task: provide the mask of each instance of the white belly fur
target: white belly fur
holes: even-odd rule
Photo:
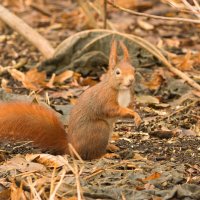
[[[118,102],[121,107],[128,107],[131,101],[131,94],[129,89],[125,90],[119,90],[118,97]]]

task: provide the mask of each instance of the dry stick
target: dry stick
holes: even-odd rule
[[[200,85],[193,80],[185,74],[176,68],[172,66],[159,50],[153,45],[145,40],[139,37],[133,35],[133,36],[128,37],[131,38],[138,44],[145,48],[159,59],[167,66],[170,71],[177,75],[181,78],[185,80],[189,84],[196,89],[200,91]],[[160,18],[159,16],[150,15],[148,14],[140,13],[127,9],[123,8],[112,3],[108,1],[106,2],[121,10],[127,12],[134,14],[139,14],[137,15],[149,17],[150,16],[156,18]],[[180,19],[180,20],[189,22],[200,23],[200,20],[189,20],[181,18],[169,18],[170,20],[176,20]],[[169,19],[165,17],[164,17],[162,17],[162,19]]]
[[[54,52],[54,49],[47,40],[43,37],[37,32],[32,28],[29,26],[21,19],[4,7],[0,5],[0,20],[7,24],[13,29],[19,33],[24,37],[41,52],[45,58],[51,58]]]
[[[88,3],[90,6],[91,7],[96,11],[101,18],[105,18],[104,17],[103,11],[99,8],[101,6],[96,6],[91,2],[89,1]],[[107,28],[111,29],[112,30],[116,30],[116,29],[112,23],[107,19]]]
[[[150,52],[166,65],[167,68],[172,72],[184,80],[190,85],[196,89],[200,91],[200,85],[193,80],[181,71],[171,65],[171,64],[155,46],[141,38],[136,36],[129,36],[130,38],[134,38],[135,42],[136,40],[138,44],[143,47]]]
[[[163,56],[161,52],[159,52],[159,50],[149,43],[148,42],[148,46],[143,43],[139,41],[139,38],[138,40],[138,44],[139,44],[144,47],[155,56],[166,65],[167,68],[172,72],[184,80],[190,85],[196,89],[200,91],[200,85],[193,80],[181,71],[171,65],[167,59]],[[143,40],[142,38],[141,40]],[[146,42],[145,44],[147,44]]]
[[[193,80],[181,71],[174,67],[168,62],[169,63],[165,63],[169,70],[180,77],[191,85],[191,86],[200,91],[200,85]]]
[[[104,29],[107,29],[107,0],[104,0]]]
[[[45,10],[47,9],[42,7],[41,6],[36,4],[37,3],[31,2],[30,6],[34,9],[45,15],[49,17],[53,16],[52,15],[49,11]]]
[[[186,19],[185,18],[171,17],[158,16],[145,13],[141,13],[128,9],[124,8],[109,1],[106,2],[114,7],[119,9],[123,11],[134,15],[146,17],[158,19],[167,20],[176,21],[180,21],[184,22],[193,23],[200,24],[200,20]]]

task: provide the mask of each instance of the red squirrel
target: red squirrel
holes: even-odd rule
[[[34,145],[44,150],[47,150],[54,154],[69,154],[68,144],[71,144],[83,159],[88,160],[99,158],[105,153],[112,131],[114,122],[120,118],[134,118],[137,126],[141,123],[141,118],[135,111],[129,108],[134,101],[134,95],[131,91],[135,78],[135,68],[130,64],[128,51],[125,45],[121,41],[120,44],[124,54],[123,59],[118,62],[117,59],[117,41],[112,41],[109,63],[109,69],[103,80],[94,86],[86,90],[79,98],[76,105],[75,105],[70,114],[68,129],[66,133],[63,125],[53,111],[40,105],[21,102],[3,103],[0,104],[0,140],[5,142],[8,141],[32,141]]]

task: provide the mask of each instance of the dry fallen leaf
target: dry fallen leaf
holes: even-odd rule
[[[66,80],[70,78],[72,78],[72,77],[74,73],[74,72],[70,70],[66,70],[68,71],[65,71],[62,73],[56,76],[54,80],[56,83],[62,83]]]
[[[120,158],[121,157],[117,154],[113,153],[106,153],[103,157],[103,158],[112,159]]]
[[[120,150],[120,148],[113,144],[108,144],[106,150],[107,148],[107,151],[111,152],[115,152]]]
[[[176,67],[182,71],[188,71],[192,69],[193,69],[193,61],[191,57],[191,51],[189,51],[185,54],[187,55],[181,56],[177,56],[172,58],[173,63],[177,66]]]
[[[93,78],[89,77],[83,78],[81,76],[78,82],[81,86],[89,86],[87,85],[91,86],[95,86],[93,85],[97,84],[97,81],[92,79]]]
[[[31,162],[28,161],[19,155],[20,156],[16,156],[6,162],[4,162],[4,164],[0,166],[0,171],[6,171],[17,170],[21,172],[34,171],[44,171],[45,169],[46,168],[42,165],[37,163]]]
[[[146,183],[144,186],[145,189],[147,190],[151,190],[155,189],[155,186],[149,183]]]
[[[150,31],[148,30],[153,30],[154,28],[155,27],[151,24],[141,19],[138,19],[137,22],[140,27],[145,30]]]
[[[140,96],[136,96],[136,100],[138,103],[145,104],[159,104],[160,100],[159,102],[159,99],[153,96],[147,95],[138,95]]]
[[[21,187],[16,186],[16,184],[14,183],[10,186],[11,192],[10,199],[15,200],[26,200],[27,199],[25,194],[25,190],[24,192],[21,185]]]
[[[37,68],[32,68],[32,69],[28,71],[25,75],[25,80],[30,82],[31,83],[35,85],[39,85],[41,86],[45,85],[46,77],[46,73],[45,71],[39,72]]]
[[[164,80],[164,75],[163,75],[164,73],[162,69],[158,69],[156,70],[155,70],[150,79],[150,81],[143,81],[143,84],[147,87],[149,88],[147,89],[154,90],[158,90],[163,82]]]
[[[137,153],[135,153],[133,159],[133,160],[146,161],[147,159],[148,158],[144,157]]]
[[[66,198],[66,200],[77,200],[79,199],[75,196],[73,197]]]
[[[28,89],[35,91],[40,89],[42,87],[40,86],[45,86],[46,82],[45,84],[46,76],[46,72],[39,72],[38,73],[37,68],[34,68],[30,70],[25,74],[24,73],[19,71],[20,70],[12,69],[8,70],[8,71],[14,79],[18,80],[18,81],[22,82],[23,86]]]
[[[25,74],[24,73],[19,71],[20,70],[13,69],[9,69],[8,71],[13,78],[21,82],[23,82],[25,79]]]
[[[55,168],[63,166],[65,164],[64,159],[64,158],[60,156],[56,156],[48,154],[27,154],[25,158],[26,158],[26,160],[30,161],[34,161],[44,165],[47,167],[57,167]]]
[[[180,46],[180,41],[176,39],[172,38],[174,39],[165,39],[165,41],[168,47],[173,48],[179,48]]]
[[[10,187],[9,189],[6,189],[2,190],[1,188],[0,195],[0,199],[2,200],[6,200],[10,199],[11,191]]]
[[[154,173],[147,177],[141,180],[144,181],[148,181],[160,178],[161,174],[157,172],[154,172]]]

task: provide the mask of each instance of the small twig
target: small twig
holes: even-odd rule
[[[107,29],[107,0],[104,0],[104,29]]]
[[[200,120],[200,116],[193,114],[191,114],[191,116],[195,117]]]
[[[157,19],[167,20],[174,21],[185,22],[189,23],[193,23],[200,24],[200,20],[186,19],[186,18],[170,17],[158,16],[145,13],[142,13],[128,9],[124,8],[109,1],[106,2],[111,5],[112,5],[112,6],[121,10],[128,13],[139,16],[147,17]]]
[[[88,3],[90,6],[91,7],[97,12],[100,17],[104,20],[104,13],[102,9],[101,8],[97,2],[97,6],[93,5],[95,4],[89,1]],[[107,19],[106,21],[107,23],[107,28],[111,29],[112,30],[116,30],[115,26]]]
[[[49,17],[51,17],[51,13],[48,11],[46,7],[44,8],[39,5],[35,4],[37,3],[31,2],[30,6],[34,9],[45,15]]]
[[[4,67],[0,65],[0,75],[1,75],[7,72],[8,70],[13,69],[18,69],[24,66],[27,62],[27,60],[25,59],[21,59],[19,62],[12,66],[8,66]]]
[[[27,145],[28,144],[32,143],[32,141],[28,141],[18,146],[13,147],[13,150],[20,148]]]
[[[126,198],[123,192],[121,192],[122,200],[126,200]]]
[[[88,176],[83,178],[85,180],[87,180],[95,176],[104,172],[105,171],[110,170],[115,167],[120,166],[122,166],[124,163],[125,166],[129,164],[129,162],[120,162],[122,163],[118,163],[113,165],[109,167],[103,168],[101,168],[97,170]]]
[[[191,103],[178,109],[171,113],[167,116],[164,116],[160,118],[163,120],[169,118],[174,115],[181,112],[182,111],[186,110],[197,103],[199,101],[197,100],[196,100]]]
[[[45,98],[46,96],[45,101],[47,104],[48,105],[50,106],[51,105],[48,92],[45,92]]]
[[[87,180],[91,178],[96,176],[96,175],[100,174],[106,170],[104,169],[100,169],[95,172],[84,178],[84,180]]]

